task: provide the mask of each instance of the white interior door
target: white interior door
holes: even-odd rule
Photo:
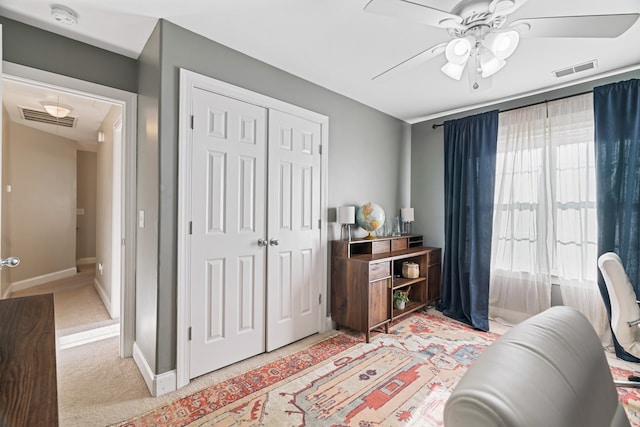
[[[230,98],[194,88],[193,99],[193,141],[191,163],[191,203],[192,229],[190,251],[190,289],[191,321],[190,378],[195,377],[265,351],[265,268],[266,248],[258,245],[258,240],[265,237],[266,147],[266,109]]]
[[[273,350],[319,331],[320,283],[321,276],[317,270],[322,264],[320,256],[321,239],[319,223],[320,217],[320,164],[321,127],[318,123],[276,110],[269,110],[269,164],[268,234],[270,245],[268,251],[267,310],[267,351]]]

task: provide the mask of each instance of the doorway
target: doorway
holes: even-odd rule
[[[108,210],[109,225],[97,225],[108,237],[103,256],[108,262],[96,260],[96,275],[113,275],[109,280],[110,285],[106,295],[107,309],[112,315],[120,318],[119,332],[120,338],[120,357],[131,357],[133,352],[133,341],[135,325],[134,309],[135,227],[135,177],[136,151],[135,147],[136,127],[136,94],[10,63],[3,62],[3,80],[28,87],[49,91],[53,94],[60,94],[83,99],[93,106],[108,106],[108,126],[99,129],[102,136],[95,132],[94,140],[96,144],[102,144],[108,140],[112,145],[105,162],[108,172],[104,191],[109,191],[108,203],[103,203],[103,210]],[[83,207],[77,206],[75,214],[80,214]],[[8,189],[3,185],[3,192]]]

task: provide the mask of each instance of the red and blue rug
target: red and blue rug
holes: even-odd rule
[[[363,342],[364,335],[342,332],[308,348],[188,396],[121,424],[125,427],[152,426],[312,426],[442,426],[444,405],[448,396],[473,360],[497,338],[497,334],[480,332],[455,321],[425,314],[414,314],[391,327],[389,334],[376,334],[369,344]],[[620,389],[620,397],[634,426],[640,426],[640,394],[638,390]],[[630,373],[622,369],[612,368],[613,377],[626,378]]]

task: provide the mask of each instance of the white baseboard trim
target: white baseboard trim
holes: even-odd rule
[[[152,396],[157,397],[176,390],[176,371],[174,370],[162,374],[156,375],[154,374],[138,346],[136,342],[133,343],[133,358],[140,371],[147,386]]]
[[[112,312],[111,301],[104,287],[97,277],[94,280],[94,286],[100,297],[107,311],[112,319],[115,319]]]
[[[325,319],[325,322],[323,326],[323,330],[319,331],[322,333],[322,332],[326,332],[331,330],[334,329],[333,321],[332,320],[331,316],[327,316]]]
[[[160,396],[176,390],[177,388],[177,378],[176,371],[175,369],[158,375],[156,375],[155,385],[156,392],[155,396]]]
[[[10,287],[11,292],[15,292],[20,291],[40,285],[48,282],[66,278],[75,275],[77,272],[77,267],[71,268],[43,275],[27,279],[12,283]]]
[[[58,338],[59,346],[61,350],[70,348],[117,336],[120,334],[120,324],[116,322],[116,324],[89,330],[61,337]]]
[[[84,258],[81,258],[76,261],[76,265],[96,264],[97,262],[97,258],[95,257],[88,257]]]
[[[2,296],[0,296],[0,299],[6,299],[10,297],[11,296],[12,288],[11,284],[10,283],[6,290]]]

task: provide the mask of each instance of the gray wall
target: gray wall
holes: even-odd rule
[[[640,78],[640,70],[637,70],[558,90],[552,91],[534,96],[475,110],[457,114],[419,123],[412,125],[412,172],[411,183],[412,187],[411,196],[415,211],[416,220],[414,224],[413,231],[424,235],[426,244],[440,247],[444,247],[444,229],[445,225],[444,208],[444,133],[443,126],[432,130],[432,124],[440,124],[447,120],[468,116],[482,112],[497,109],[502,110],[521,107],[530,104],[591,91],[594,87],[633,78]]]
[[[138,272],[138,297],[151,298],[150,302],[137,305],[138,323],[146,325],[144,338],[139,324],[135,341],[157,374],[175,369],[176,337],[176,273],[177,243],[176,230],[177,208],[177,190],[179,71],[181,67],[329,116],[329,206],[364,203],[370,200],[379,203],[389,212],[397,212],[400,207],[400,188],[408,188],[408,183],[399,184],[399,179],[408,147],[407,125],[401,121],[197,35],[166,21],[161,21],[140,58],[139,141],[138,187],[139,209],[145,209],[149,228],[157,220],[156,228],[139,229],[137,266]],[[153,292],[153,269],[157,270],[157,291]],[[154,313],[157,317],[155,337],[148,335],[154,328]],[[159,189],[155,166],[152,159],[159,165]],[[154,355],[152,351],[154,338],[158,346]],[[159,112],[153,109],[159,101]],[[161,65],[159,75],[156,63]],[[407,142],[403,150],[403,138]],[[161,81],[157,87],[158,75]]]
[[[137,209],[145,212],[145,228],[137,228],[136,253],[136,317],[135,336],[136,344],[146,359],[151,369],[156,373],[156,348],[158,329],[158,248],[159,162],[158,148],[159,144],[160,82],[160,27],[157,26],[147,42],[139,60],[140,78],[139,76],[137,163]],[[175,336],[175,331],[171,332],[163,331],[163,333]],[[175,317],[175,310],[169,316]]]
[[[131,92],[137,92],[137,61],[133,59],[101,49],[64,37],[0,16],[0,22],[3,34],[2,57],[6,61],[67,76]]]

